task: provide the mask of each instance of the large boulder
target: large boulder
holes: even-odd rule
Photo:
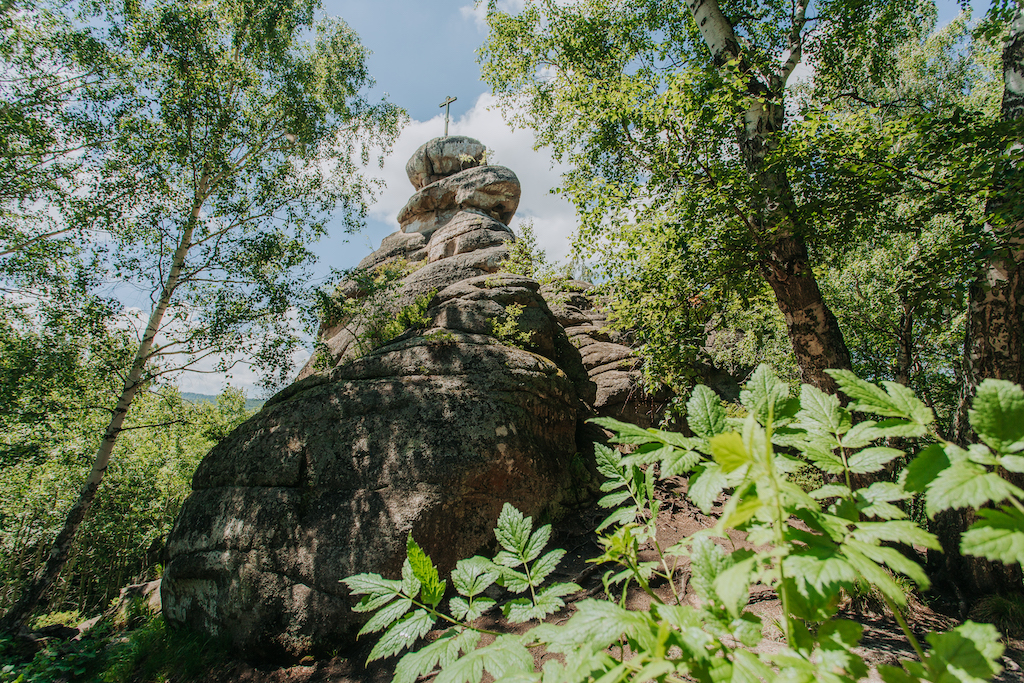
[[[515,214],[521,194],[521,186],[515,173],[503,166],[483,166],[469,169],[441,179],[420,189],[399,212],[397,219],[404,232],[419,232],[428,236],[452,220],[460,210],[475,209],[507,225]]]
[[[575,447],[577,401],[573,385],[552,361],[479,335],[449,332],[404,340],[322,376],[313,376],[289,388],[217,447],[203,460],[168,542],[169,563],[162,586],[166,619],[225,638],[240,652],[260,656],[285,657],[332,649],[351,641],[359,626],[341,578],[370,570],[398,577],[410,532],[444,572],[488,543],[503,502],[510,502],[530,515],[542,515],[561,500],[574,483],[566,480]]]
[[[417,190],[436,181],[460,171],[476,167],[482,164],[486,154],[486,148],[480,141],[464,136],[448,136],[430,140],[415,151],[405,167],[410,181]]]

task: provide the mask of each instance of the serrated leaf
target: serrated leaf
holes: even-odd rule
[[[435,608],[443,597],[446,587],[446,582],[440,580],[437,568],[431,563],[430,559],[415,541],[411,532],[407,538],[407,558],[413,574],[420,583],[422,590],[422,601]]]
[[[455,597],[450,600],[449,604],[452,614],[455,618],[470,622],[476,620],[495,605],[496,601],[490,598],[482,597],[475,597],[471,604],[461,597]]]
[[[680,449],[674,449],[672,453],[661,462],[661,479],[678,475],[691,471],[703,459],[699,452],[692,450],[684,451]]]
[[[902,411],[903,415],[922,425],[931,424],[934,420],[934,415],[931,409],[916,397],[912,389],[896,382],[888,381],[881,382],[890,396],[893,403]]]
[[[723,605],[733,618],[738,618],[748,601],[751,576],[756,566],[757,556],[752,556],[735,563],[717,575],[712,583],[713,589]]]
[[[732,472],[752,462],[752,458],[744,445],[742,436],[734,431],[726,433],[719,434],[710,439],[710,445],[715,460],[721,467],[724,473]]]
[[[904,471],[902,486],[908,491],[915,493],[923,493],[939,474],[950,465],[950,461],[943,447],[939,444],[931,444],[920,452],[916,458],[910,463]]]
[[[629,633],[640,624],[644,623],[647,615],[628,611],[611,602],[604,600],[587,599],[576,603],[576,613],[561,628],[545,633],[549,651],[559,653],[572,652],[584,646],[588,646],[600,651],[619,639],[621,635]]]
[[[599,507],[607,509],[610,508],[615,508],[625,501],[630,499],[631,495],[628,491],[616,491],[601,498],[598,502]]]
[[[980,680],[989,680],[1002,670],[999,660],[1004,650],[1000,634],[992,624],[980,624],[968,621],[948,632],[942,633],[930,633],[925,637],[932,647],[928,662],[934,669],[939,662],[960,680],[966,681],[968,676]]]
[[[511,553],[521,556],[530,539],[530,535],[532,527],[532,518],[524,516],[521,512],[508,503],[505,503],[499,516],[495,530],[495,535],[500,545]]]
[[[704,385],[696,385],[687,404],[687,423],[693,433],[703,438],[708,439],[725,431],[726,427],[726,414],[719,397],[713,390]]]
[[[522,559],[526,562],[530,562],[540,555],[550,538],[551,530],[551,525],[543,525],[532,533],[523,551],[523,555]]]
[[[808,444],[801,449],[804,456],[818,469],[828,474],[840,474],[845,472],[845,467],[840,457],[831,451]]]
[[[852,538],[843,546],[847,548],[854,548],[872,561],[885,566],[891,570],[905,575],[917,583],[920,587],[927,589],[930,585],[930,580],[921,567],[896,549],[890,547],[873,545]],[[905,604],[905,595],[903,599]]]
[[[968,411],[970,423],[983,441],[995,450],[1004,453],[1019,451],[1024,447],[1024,388],[1005,380],[984,379],[979,386],[971,410]]]
[[[851,472],[860,474],[880,471],[891,461],[903,455],[903,451],[886,447],[870,447],[857,452],[848,457],[847,463]]]
[[[368,573],[362,573],[343,579],[342,582],[346,584],[353,595],[361,595],[365,594],[376,595],[398,595],[401,590],[401,582],[397,580],[393,580],[385,579],[378,574]]]
[[[1000,466],[1011,472],[1020,473],[1024,473],[1024,456],[1008,455],[1000,458]]]
[[[926,426],[917,422],[900,419],[888,419],[877,422],[871,430],[876,436],[873,438],[887,438],[892,437],[907,438],[920,437],[925,435],[928,431]]]
[[[410,646],[418,639],[430,631],[435,621],[434,617],[424,610],[417,610],[403,618],[387,630],[371,651],[367,663],[391,656]]]
[[[718,496],[728,483],[728,478],[717,462],[707,462],[695,477],[691,477],[687,494],[692,501],[697,504],[704,514],[709,514]]]
[[[517,674],[533,672],[533,657],[521,642],[521,636],[504,634],[499,636],[490,645],[472,650],[439,673],[436,679],[437,683],[480,683],[484,669],[497,681],[510,680]]]
[[[883,389],[871,383],[859,378],[851,371],[847,370],[827,369],[826,373],[833,377],[839,386],[841,391],[856,402],[849,406],[849,410],[872,413],[883,416],[894,417],[909,417],[901,408],[894,403],[891,396]]]
[[[472,558],[459,560],[451,576],[454,587],[462,596],[471,597],[477,595],[494,583],[499,573],[488,560],[482,557],[477,556]]]
[[[754,371],[740,395],[741,402],[763,425],[767,422],[770,413],[776,420],[784,414],[789,398],[789,387],[777,377],[771,367],[766,364],[761,364]]]
[[[535,587],[540,585],[544,580],[558,565],[566,551],[561,549],[556,549],[549,552],[536,561],[530,569],[531,577]]]
[[[861,522],[857,524],[852,532],[851,537],[870,543],[874,543],[886,541],[911,545],[919,545],[930,549],[941,550],[941,545],[935,535],[923,529],[914,522],[905,520],[895,520],[897,521],[874,522]]]
[[[819,389],[809,384],[803,384],[801,388],[800,400],[801,410],[797,414],[797,418],[801,427],[810,430],[817,430],[835,434],[843,434],[850,429],[852,422],[849,412],[841,407],[838,397],[823,392]]]
[[[419,594],[421,587],[421,583],[416,577],[408,557],[404,561],[402,569],[402,592],[406,595],[414,598]]]
[[[902,487],[895,483],[882,481],[873,483],[869,487],[857,490],[857,495],[868,501],[875,502],[890,502],[904,500],[911,497]]]
[[[602,444],[595,444],[595,454],[596,466],[600,474],[614,482],[624,482],[621,472],[621,462],[622,456],[618,451]],[[601,490],[606,490],[603,486]]]
[[[845,498],[850,496],[850,489],[844,485],[828,484],[813,491],[809,494],[813,499],[820,500],[836,497]]]
[[[414,683],[421,676],[428,674],[438,666],[445,668],[457,660],[460,652],[469,652],[476,648],[480,639],[480,635],[477,631],[449,629],[434,642],[417,651],[408,653],[401,659],[396,667],[392,683]]]
[[[930,518],[940,511],[947,509],[965,507],[979,509],[988,502],[999,503],[1012,496],[1019,498],[1024,497],[1024,492],[1006,480],[978,465],[967,461],[960,461],[953,463],[941,472],[927,488],[926,497],[926,512]]]
[[[715,592],[714,581],[729,565],[729,561],[724,551],[716,544],[706,537],[700,537],[691,545],[691,582],[698,594],[705,599],[713,599]]]
[[[866,582],[874,586],[897,605],[902,606],[906,605],[906,596],[903,591],[886,571],[874,561],[858,551],[856,545],[864,545],[857,542],[851,544],[842,544],[841,549],[842,554]]]
[[[373,616],[358,632],[358,636],[376,632],[386,628],[403,616],[411,609],[413,604],[411,599],[407,598],[401,598],[393,602],[377,612]]]
[[[612,418],[604,417],[599,418],[594,418],[589,421],[613,432],[614,436],[609,440],[613,443],[639,445],[656,442],[659,441],[652,432],[646,429],[633,424],[619,421]]]
[[[622,466],[632,466],[647,465],[655,462],[659,462],[670,455],[677,450],[674,446],[662,444],[648,444],[638,448],[634,453],[623,457],[622,462]]]
[[[980,518],[961,536],[961,552],[1008,564],[1024,564],[1024,514],[1010,506],[1003,506],[997,509],[983,509],[976,511]]]
[[[506,567],[501,567],[500,575],[497,581],[498,584],[506,588],[511,592],[516,594],[524,592],[530,588],[530,584],[526,575],[522,573]]]
[[[848,587],[857,580],[857,572],[851,564],[828,548],[794,552],[783,560],[783,566],[787,575],[795,578],[797,590],[809,598],[812,594],[808,587],[812,588],[815,594],[825,594],[836,593],[840,587]]]
[[[632,507],[624,507],[612,512],[606,519],[601,522],[596,529],[598,533],[611,526],[626,524],[635,521],[636,515],[636,510]]]

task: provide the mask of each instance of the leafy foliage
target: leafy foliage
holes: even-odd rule
[[[390,628],[371,655],[372,660],[411,648],[438,618],[453,624],[436,640],[401,657],[395,680],[412,681],[439,668],[438,681],[480,681],[485,670],[497,679],[518,681],[731,680],[792,680],[855,681],[867,676],[868,667],[855,649],[863,633],[860,624],[836,618],[840,595],[869,585],[888,604],[919,657],[878,669],[885,682],[988,680],[1000,672],[1003,646],[994,626],[968,622],[946,633],[931,633],[920,643],[898,608],[906,604],[905,581],[926,589],[930,579],[899,545],[940,549],[937,538],[906,515],[899,503],[922,490],[930,510],[995,503],[964,537],[964,551],[1015,564],[1024,563],[1020,540],[980,539],[977,534],[1020,533],[1021,492],[999,476],[997,467],[1016,468],[1024,443],[1021,422],[1008,422],[1024,405],[1024,389],[993,380],[984,384],[970,416],[984,444],[962,450],[934,434],[934,414],[909,388],[892,382],[870,383],[847,371],[831,371],[850,404],[805,383],[797,396],[765,365],[754,372],[742,393],[744,417],[730,417],[708,387],[697,386],[687,406],[692,436],[638,427],[606,418],[594,420],[614,434],[612,442],[633,447],[627,456],[610,447],[597,448],[597,467],[605,479],[600,505],[611,513],[599,526],[604,553],[591,561],[610,567],[603,576],[606,599],[580,599],[566,622],[543,621],[522,635],[499,635],[481,647],[486,631],[473,624],[495,602],[479,595],[495,583],[525,597],[504,601],[502,611],[510,623],[542,619],[563,606],[563,597],[581,589],[571,584],[541,585],[563,551],[543,553],[550,527],[533,530],[531,520],[506,504],[494,530],[501,549],[493,559],[461,560],[451,578],[459,596],[449,600],[449,616],[439,610],[438,574],[412,540],[402,581],[365,573],[345,580],[353,594],[363,596],[357,609],[375,613],[365,632]],[[689,475],[688,497],[708,512],[714,502],[723,505],[716,525],[665,549],[660,546],[655,525],[662,504],[654,494],[655,477]],[[782,646],[759,648],[766,625],[745,607],[754,588],[771,590],[782,602]],[[882,445],[888,437],[926,444],[895,479],[857,487],[855,474],[880,472],[903,460],[904,451]],[[794,475],[807,466],[839,479],[806,492],[794,483]],[[625,609],[626,590],[633,586],[647,593],[652,604],[646,612]],[[526,649],[535,647],[562,655],[535,671]],[[682,559],[689,560],[689,586],[699,600],[683,600],[687,576],[680,571]],[[655,580],[669,587],[670,599],[652,589]],[[737,532],[745,532],[746,543],[736,548]],[[857,421],[854,412],[880,418]],[[402,616],[415,606],[421,618]],[[970,466],[971,479],[957,473]]]
[[[185,497],[191,492],[191,478],[202,457],[233,428],[253,413],[245,409],[245,397],[236,389],[229,389],[214,403],[185,403],[175,388],[167,387],[141,397],[132,409],[98,501],[82,529],[80,540],[74,545],[68,567],[59,580],[49,601],[49,610],[80,610],[87,615],[105,607],[124,585],[158,578],[160,570],[160,549]],[[96,422],[105,418],[75,403],[75,397],[64,395],[63,413],[37,441],[20,441],[23,446],[31,445],[36,456],[0,467],[0,605],[9,606],[24,582],[34,574],[74,499],[77,484],[87,471],[98,434]]]

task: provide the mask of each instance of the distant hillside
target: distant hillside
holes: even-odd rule
[[[180,392],[182,399],[187,402],[196,403],[206,402],[209,403],[216,403],[217,395],[211,395],[189,392]],[[247,398],[245,404],[246,410],[258,410],[266,401],[262,399]]]

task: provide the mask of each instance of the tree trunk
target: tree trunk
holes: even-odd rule
[[[178,243],[167,278],[163,284],[160,298],[153,310],[134,358],[133,364],[95,457],[92,469],[80,491],[78,499],[69,512],[45,562],[21,597],[0,620],[0,633],[17,631],[31,615],[46,591],[51,587],[65,565],[79,529],[97,495],[128,411],[142,383],[146,367],[151,359],[155,338],[160,329],[163,317],[177,286],[183,265],[191,244],[192,236],[203,202],[196,200]],[[200,184],[200,196],[204,195],[208,180],[205,176]]]
[[[766,160],[776,144],[776,137],[782,129],[785,113],[783,97],[786,81],[800,60],[806,3],[796,2],[794,8],[789,54],[778,75],[764,84],[751,75],[747,86],[751,97],[737,141],[744,162],[757,187],[760,205],[748,228],[758,234],[761,273],[772,289],[784,318],[803,381],[829,393],[837,393],[838,386],[824,369],[851,369],[851,359],[837,320],[825,302],[809,262],[808,251],[799,228],[795,203],[789,182],[784,172],[766,169]],[[745,71],[738,41],[732,26],[722,12],[716,0],[688,0],[688,6],[715,63],[720,66],[734,60],[740,60],[739,69]]]
[[[963,384],[952,430],[953,440],[965,446],[976,439],[968,418],[968,410],[982,380],[992,378],[1024,384],[1024,226],[1019,221],[1005,225],[985,225],[993,250],[970,288],[963,360]],[[959,552],[960,536],[977,516],[971,510],[952,510],[941,514],[937,521],[937,532],[943,547],[942,567],[950,583],[955,584],[965,603],[985,594],[1022,591],[1020,568],[963,556]],[[1002,54],[1004,81],[1001,116],[1007,122],[1024,119],[1024,15],[1019,8],[1012,21]],[[1008,196],[1001,178],[993,178],[992,194],[986,206],[986,216],[998,215],[1001,208],[1020,201],[1017,196]],[[1015,485],[1024,486],[1024,475],[1004,473]]]

